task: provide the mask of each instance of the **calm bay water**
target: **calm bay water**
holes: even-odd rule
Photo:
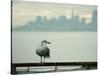
[[[13,63],[25,63],[40,62],[40,57],[37,55],[36,55],[35,51],[40,44],[40,43],[42,40],[46,40],[51,42],[50,46],[49,44],[48,46],[50,49],[50,53],[51,51],[50,55],[51,57],[47,59],[46,58],[46,62],[79,62],[84,61],[82,62],[89,61],[96,61],[97,59],[97,36],[96,32],[12,32],[12,47]]]

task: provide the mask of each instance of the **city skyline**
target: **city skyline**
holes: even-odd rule
[[[36,17],[39,16],[46,16],[48,20],[51,20],[53,18],[59,18],[57,17],[64,15],[62,16],[66,16],[67,19],[71,19],[72,18],[72,14],[73,12],[73,16],[79,16],[79,18],[80,20],[84,18],[85,18],[86,22],[89,23],[90,23],[93,15],[91,14],[95,11],[97,11],[97,6],[87,5],[83,5],[67,4],[51,3],[39,2],[35,2],[19,1],[14,1],[13,3],[12,12],[12,16],[13,20],[12,23],[12,27],[16,27],[24,25],[29,22],[31,21],[35,21]]]
[[[86,23],[86,19],[84,18],[80,20],[79,16],[74,16],[72,12],[72,18],[68,19],[69,18],[65,18],[67,17],[63,15],[62,16],[58,16],[58,18],[55,18],[55,17],[49,20],[48,20],[46,16],[36,16],[36,20],[30,21],[24,25],[19,27],[13,28],[13,30],[18,31],[97,31],[97,11],[95,11],[92,13],[93,17],[92,15],[91,22],[90,23]]]

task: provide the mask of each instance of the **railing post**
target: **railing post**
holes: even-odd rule
[[[55,70],[53,71],[57,71],[57,66],[55,62]]]
[[[16,68],[13,64],[11,67],[11,74],[16,74]]]
[[[29,72],[29,67],[31,66],[28,67],[27,65],[27,72]]]

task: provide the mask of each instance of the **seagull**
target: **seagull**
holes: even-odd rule
[[[41,45],[36,49],[36,53],[39,57],[40,55],[41,61],[40,63],[44,63],[45,62],[45,58],[50,58],[50,50],[47,45],[47,44],[51,44],[51,42],[46,41],[48,40],[43,40],[42,42],[41,40]],[[44,61],[41,59],[44,58]]]

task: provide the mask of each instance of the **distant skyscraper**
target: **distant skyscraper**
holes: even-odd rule
[[[37,16],[36,19],[35,23],[41,24],[42,22],[43,24],[43,20],[42,16]]]
[[[94,11],[93,14],[92,21],[93,25],[95,25],[96,27],[97,23],[97,11]]]

